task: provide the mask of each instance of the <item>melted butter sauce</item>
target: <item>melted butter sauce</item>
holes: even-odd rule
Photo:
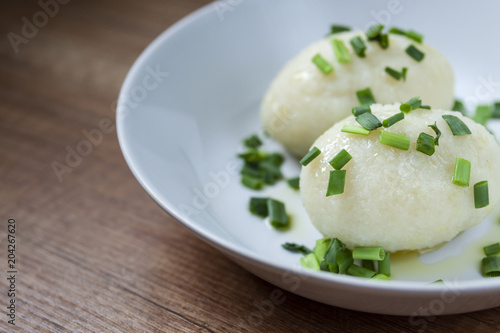
[[[449,242],[428,250],[422,251],[397,252],[391,254],[391,279],[398,280],[426,281],[431,282],[439,279],[448,280],[467,280],[481,278],[481,260],[484,256],[483,247],[500,241],[500,204],[495,209],[486,220],[479,225],[468,229]],[[265,190],[265,195],[283,202],[291,219],[291,226],[284,232],[289,240],[303,244],[313,249],[316,240],[322,237],[312,224],[302,204],[299,191],[292,189],[284,182],[280,183]],[[272,229],[268,222],[265,223]]]

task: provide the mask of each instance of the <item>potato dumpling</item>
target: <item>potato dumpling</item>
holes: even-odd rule
[[[359,126],[354,117],[350,116],[334,125],[316,140],[313,145],[321,150],[321,154],[301,170],[300,178],[301,198],[313,224],[325,237],[337,237],[349,247],[360,246],[383,246],[387,251],[416,250],[430,248],[452,239],[462,231],[480,223],[494,207],[498,201],[500,192],[500,148],[495,139],[483,126],[457,112],[451,111],[417,109],[405,115],[404,119],[388,128],[378,128],[366,136],[341,132],[343,125]],[[342,169],[346,171],[344,193],[326,197],[330,171],[334,169],[328,162],[343,148],[353,157]],[[423,132],[435,137],[435,132],[428,125],[435,124],[442,133],[433,155],[429,156],[416,150],[417,137]],[[456,158],[462,158],[471,162],[471,169],[469,186],[463,187],[452,183]],[[379,137],[381,130],[398,134],[403,133],[411,139],[408,151],[381,144]],[[474,202],[474,184],[488,180],[490,205],[476,210]],[[470,135],[454,136],[442,115],[454,115],[463,121],[471,131]],[[371,108],[374,115],[381,121],[399,112],[399,104],[386,105],[374,104]]]
[[[451,66],[442,54],[425,44],[420,44],[403,36],[390,34],[388,48],[383,50],[377,42],[367,42],[364,31],[338,33],[323,39],[309,46],[289,62],[275,78],[265,96],[261,106],[261,120],[266,131],[295,155],[301,156],[306,153],[316,138],[335,123],[350,115],[353,107],[359,105],[356,95],[356,91],[370,87],[377,103],[387,104],[397,102],[403,103],[415,96],[420,96],[425,104],[431,105],[435,108],[451,109],[454,99],[454,76]],[[349,63],[341,64],[336,59],[331,42],[333,38],[342,40],[349,51],[351,59]],[[334,67],[334,71],[327,75],[323,74],[311,60],[318,53]],[[367,46],[365,58],[357,57],[349,41],[356,36],[360,36]],[[405,51],[411,43],[425,54],[424,59],[419,62],[410,57]],[[387,66],[401,72],[403,67],[408,68],[405,80],[397,80],[384,71]]]

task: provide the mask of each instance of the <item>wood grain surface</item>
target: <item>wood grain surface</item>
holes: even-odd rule
[[[51,8],[56,13],[45,22],[39,12],[43,9],[37,1],[5,1],[0,2],[0,169],[1,173],[0,210],[0,331],[5,332],[324,332],[500,332],[500,308],[469,314],[426,318],[418,322],[413,318],[368,314],[327,306],[284,291],[285,301],[271,310],[260,310],[257,305],[269,299],[275,287],[245,271],[185,229],[151,200],[132,175],[124,160],[113,128],[102,135],[102,142],[91,147],[92,151],[64,173],[61,183],[53,171],[52,162],[64,163],[69,150],[74,149],[86,138],[84,132],[99,128],[101,120],[108,118],[114,127],[114,107],[121,85],[129,69],[142,50],[159,34],[180,19],[208,2],[204,0],[152,0],[144,1],[116,0],[60,1],[59,8]],[[16,220],[16,326],[8,324],[7,228],[9,217]],[[29,37],[12,44],[7,35],[12,32],[21,36],[25,18],[31,22],[35,16],[41,26],[37,31],[25,31]],[[251,314],[258,314],[262,320],[257,324]]]

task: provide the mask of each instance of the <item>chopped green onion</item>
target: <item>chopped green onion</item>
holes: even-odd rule
[[[367,135],[371,132],[370,131],[362,127],[356,126],[352,126],[344,125],[341,130],[341,132],[350,133],[352,134]]]
[[[419,43],[422,43],[423,39],[423,35],[413,30],[404,31],[404,30],[394,27],[389,30],[389,33],[395,34],[402,35]]]
[[[404,134],[397,134],[381,130],[379,135],[380,137],[380,143],[400,149],[404,150],[408,150],[410,145],[410,138]]]
[[[314,270],[320,270],[320,266],[318,260],[314,254],[315,253],[309,253],[304,257],[300,258],[300,261],[303,267],[306,268]]]
[[[265,197],[252,197],[250,198],[249,207],[249,211],[253,214],[259,216],[263,218],[267,217],[269,214],[268,208],[267,206],[267,202],[269,198]]]
[[[441,131],[438,129],[436,121],[435,124],[428,125],[428,127],[431,127],[434,131],[436,133],[436,137],[434,139],[434,143],[437,147],[439,144],[439,139],[441,135]]]
[[[418,43],[422,43],[423,39],[423,35],[411,29],[406,32],[406,36],[411,39],[417,42]]]
[[[296,177],[288,179],[287,178],[287,182],[290,187],[297,190],[300,188],[299,182],[300,184],[300,177]]]
[[[402,73],[401,71],[403,81],[406,81],[407,73],[408,69],[407,67],[403,67],[402,69]]]
[[[329,244],[328,248],[326,250],[323,255],[325,261],[333,265],[337,264],[337,259],[340,253],[344,250],[346,250],[346,248],[345,244],[340,241],[339,239],[335,238],[333,238]]]
[[[363,267],[370,270],[375,271],[375,265],[373,260],[362,260],[361,265]]]
[[[392,27],[391,29],[390,27],[389,33],[394,34],[406,36],[406,31],[405,31],[401,29],[396,27]]]
[[[471,134],[470,130],[464,122],[459,118],[455,116],[451,115],[443,115],[442,117],[447,123],[454,136],[460,136],[464,135]]]
[[[404,113],[402,112],[400,112],[382,121],[384,127],[387,128],[404,119]]]
[[[353,264],[347,269],[347,273],[350,275],[365,278],[371,278],[376,275],[376,272],[355,264]]]
[[[483,248],[484,252],[486,255],[487,256],[495,255],[500,254],[500,243],[494,243],[496,244],[492,244]]]
[[[492,117],[493,113],[493,108],[489,105],[480,105],[476,107],[476,112],[473,118],[472,119],[478,123],[486,126],[486,122]]]
[[[334,169],[338,170],[342,169],[342,167],[352,159],[352,156],[344,149],[343,149],[333,157],[329,162],[329,163]]]
[[[237,155],[241,158],[245,161],[248,162],[259,162],[263,160],[267,157],[268,153],[262,150],[260,150],[253,148],[250,148],[245,152]]]
[[[345,274],[345,273],[349,267],[353,264],[354,260],[352,257],[352,253],[349,249],[344,249],[339,252],[339,253],[336,259],[336,263],[338,267],[338,270],[339,274]]]
[[[438,279],[438,280],[431,282],[431,284],[438,283],[443,283],[445,282],[441,279]]]
[[[372,277],[372,279],[377,280],[389,280],[391,279],[387,276],[383,274],[381,274],[379,273]]]
[[[288,217],[286,213],[285,205],[280,201],[273,199],[269,198],[267,202],[267,206],[269,213],[269,220],[271,225],[275,228],[281,228],[289,226],[289,221]]]
[[[453,177],[452,182],[456,185],[464,187],[468,187],[469,185],[471,166],[471,162],[467,160],[460,158],[456,158],[454,173]]]
[[[422,61],[425,56],[425,54],[414,46],[415,45],[410,45],[405,51],[409,56],[418,62]]]
[[[399,81],[402,77],[402,73],[392,68],[387,66],[386,68],[385,66],[385,72],[389,75],[395,79]]]
[[[384,25],[376,24],[371,26],[370,26],[366,32],[366,35],[369,40],[374,40],[378,38],[382,31],[384,27]]]
[[[351,29],[350,27],[342,25],[331,25],[331,34],[334,34],[347,31],[350,31]]]
[[[499,117],[500,119],[500,102],[495,102],[493,106],[493,111],[492,118],[498,119]]]
[[[334,69],[332,65],[327,61],[318,53],[312,58],[312,62],[316,65],[321,72],[326,75],[330,74],[333,70]]]
[[[382,124],[378,118],[374,115],[371,113],[363,113],[355,118],[356,121],[366,129],[369,130],[374,130],[382,126]]]
[[[295,243],[290,243],[288,242],[281,245],[283,248],[291,252],[298,253],[300,253],[304,255],[307,255],[313,252],[308,248],[306,246],[297,244]]]
[[[257,135],[251,135],[243,140],[243,144],[248,148],[257,148],[261,146],[262,145],[262,141],[260,139]]]
[[[431,110],[431,106],[427,105],[421,105],[420,108],[423,109]]]
[[[334,39],[331,41],[334,51],[335,55],[339,63],[345,64],[350,62],[351,58],[348,50],[343,41],[339,39]]]
[[[317,147],[313,147],[300,161],[300,165],[301,164],[304,166],[306,166],[320,154],[321,152]]]
[[[463,114],[464,115],[466,114],[466,110],[464,104],[459,100],[455,99],[454,104],[451,110],[453,111],[457,111]]]
[[[474,186],[474,196],[475,208],[477,209],[485,207],[489,205],[489,204],[488,181],[483,181],[476,183]]]
[[[369,105],[360,105],[362,106],[357,106],[352,108],[352,114],[356,117],[364,113],[369,112],[371,113],[371,109]]]
[[[244,174],[243,174],[241,179],[241,183],[245,186],[251,189],[257,190],[261,189],[264,185],[264,182],[261,180],[257,178]]]
[[[332,241],[330,238],[324,238],[317,240],[314,248],[313,251],[320,262],[322,262],[325,257],[325,255]]]
[[[356,95],[358,100],[361,105],[368,105],[375,104],[376,102],[374,97],[369,87],[366,88],[362,90],[356,91]]]
[[[365,54],[366,50],[366,46],[364,42],[360,36],[356,36],[350,40],[350,43],[354,50],[354,51],[358,57],[363,58],[367,55]]]
[[[331,170],[330,173],[329,181],[326,196],[327,197],[334,195],[341,194],[344,192],[346,170]]]
[[[421,132],[417,140],[416,146],[416,150],[421,152],[429,156],[433,155],[435,151],[435,144],[434,137],[426,133],[422,132]]]
[[[384,259],[378,262],[378,272],[388,277],[392,276],[391,275],[390,262],[390,252],[386,252],[385,255]]]
[[[378,42],[382,49],[387,49],[389,46],[389,38],[388,34],[380,34],[379,37]]]
[[[489,256],[482,259],[482,275],[485,277],[499,277],[500,275],[500,257],[496,256]]]
[[[379,261],[384,259],[385,257],[385,252],[384,248],[380,247],[355,247],[352,252],[353,258],[353,259],[370,260],[375,260]]]
[[[402,111],[407,113],[413,110],[417,109],[422,106],[421,105],[422,101],[421,102],[420,97],[417,96],[412,98],[405,103],[401,104],[400,109]]]

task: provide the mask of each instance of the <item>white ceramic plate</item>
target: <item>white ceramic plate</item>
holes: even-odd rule
[[[126,160],[137,179],[155,201],[185,226],[249,271],[277,286],[308,298],[332,305],[369,312],[405,315],[429,314],[434,315],[466,312],[500,306],[500,278],[483,279],[479,273],[481,245],[490,241],[486,238],[496,230],[499,241],[500,234],[491,220],[469,230],[439,250],[413,260],[411,265],[399,265],[392,282],[382,282],[301,269],[298,255],[282,250],[280,244],[286,241],[302,243],[312,247],[319,234],[310,224],[300,204],[298,195],[284,185],[272,187],[262,194],[285,200],[295,222],[290,232],[275,231],[247,211],[249,196],[262,195],[242,187],[239,182],[237,153],[242,139],[249,134],[262,132],[258,117],[259,104],[270,82],[282,66],[301,49],[326,34],[331,23],[341,23],[362,29],[378,21],[387,25],[414,29],[423,33],[427,42],[442,51],[454,67],[457,81],[457,94],[470,106],[500,98],[500,44],[498,40],[500,3],[488,1],[451,1],[443,2],[402,0],[353,2],[324,0],[245,0],[224,0],[208,5],[185,18],[160,35],[143,53],[132,67],[122,87],[117,114],[118,137]],[[298,176],[298,163],[288,156],[284,171],[286,177]],[[265,142],[268,150],[284,151],[274,142]],[[470,258],[461,266],[454,265],[461,257]],[[444,278],[445,284],[428,284],[439,278]]]

